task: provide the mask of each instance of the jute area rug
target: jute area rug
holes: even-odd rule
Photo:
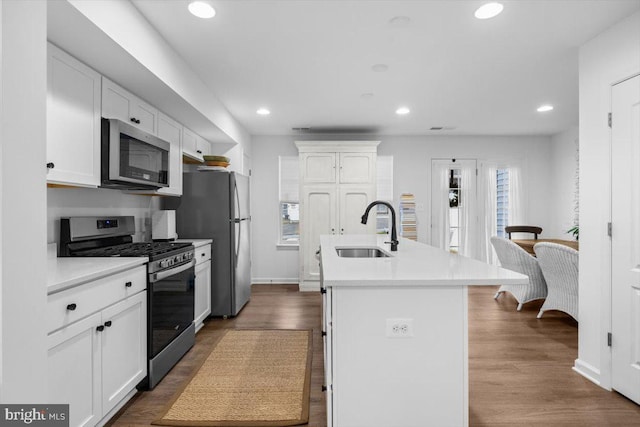
[[[186,426],[288,426],[306,424],[309,418],[309,399],[312,351],[312,334],[310,330],[228,330],[192,377],[186,381],[182,389],[178,390],[163,412],[162,417],[151,424],[159,425]]]

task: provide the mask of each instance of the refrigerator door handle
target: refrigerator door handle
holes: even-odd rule
[[[238,229],[238,233],[236,237],[236,241],[235,260],[235,267],[237,270],[238,264],[238,260],[239,256],[241,239],[242,231],[242,226],[239,225],[237,228]],[[241,220],[234,220],[234,223],[240,224]]]
[[[241,210],[239,194],[237,183],[234,179],[235,202],[237,207],[237,213],[236,217],[238,218],[242,218],[242,214]]]

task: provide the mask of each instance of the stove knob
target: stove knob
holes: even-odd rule
[[[180,262],[181,260],[180,256],[175,256],[174,261],[176,263]]]
[[[167,260],[163,260],[159,262],[159,267],[162,268],[166,268],[168,266],[168,262]]]

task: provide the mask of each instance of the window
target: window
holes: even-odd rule
[[[501,237],[508,237],[504,229],[509,223],[509,169],[497,169],[496,174],[496,227],[497,235]]]
[[[299,221],[300,217],[299,204],[299,177],[299,164],[297,156],[279,156],[279,244],[284,245],[299,245]]]

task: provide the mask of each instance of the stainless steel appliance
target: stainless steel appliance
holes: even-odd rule
[[[169,143],[120,120],[102,118],[101,152],[101,169],[102,187],[125,189],[145,189],[165,187],[169,186]]]
[[[147,335],[148,375],[137,387],[141,389],[152,389],[195,343],[194,310],[194,246],[189,243],[159,242],[132,242],[132,236],[135,232],[134,216],[117,216],[115,217],[77,217],[61,218],[60,239],[60,256],[109,257],[148,257],[147,304]]]
[[[163,201],[165,209],[176,209],[177,233],[183,239],[191,239],[204,238],[213,239],[212,252],[212,305],[211,316],[236,316],[249,300],[251,287],[250,222],[250,206],[249,202],[250,192],[249,177],[232,172],[222,171],[199,171],[183,173],[183,195],[179,198],[169,198]]]

